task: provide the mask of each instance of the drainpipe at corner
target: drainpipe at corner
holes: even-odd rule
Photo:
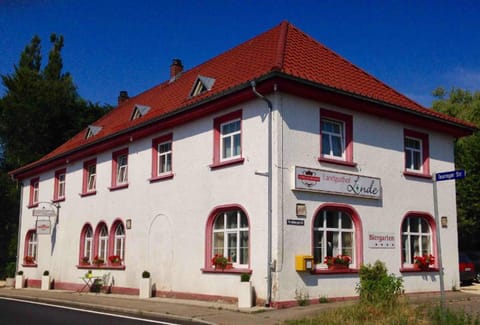
[[[273,106],[271,101],[267,98],[260,94],[256,89],[256,81],[251,81],[252,90],[255,95],[259,98],[263,100],[267,103],[269,109],[268,120],[268,170],[267,174],[268,180],[268,220],[267,233],[268,231],[267,240],[267,297],[265,305],[266,307],[270,307],[271,303],[272,287],[272,114]]]

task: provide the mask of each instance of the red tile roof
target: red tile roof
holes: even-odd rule
[[[93,124],[102,127],[101,131],[93,137],[85,140],[85,130],[36,162],[18,169],[10,174],[15,175],[60,157],[65,157],[70,153],[114,137],[125,130],[133,130],[149,122],[153,123],[166,116],[206,102],[249,86],[249,81],[272,75],[293,77],[297,82],[306,82],[316,84],[332,91],[336,91],[390,107],[395,107],[406,112],[411,112],[435,119],[437,123],[453,124],[458,128],[474,129],[472,125],[425,108],[396,91],[346,60],[307,35],[285,20],[279,25],[196,67],[184,72],[174,81],[167,81],[123,102],[116,108]],[[196,80],[199,75],[215,79],[215,83],[210,91],[194,97],[189,96]],[[147,115],[135,120],[131,120],[133,109],[136,104],[152,107]]]

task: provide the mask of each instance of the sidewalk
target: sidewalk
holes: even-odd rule
[[[136,296],[109,294],[81,293],[61,290],[43,291],[35,288],[15,289],[4,286],[3,282],[0,282],[0,297],[17,298],[89,309],[110,312],[120,312],[135,315],[160,316],[176,319],[192,320],[209,324],[232,324],[253,325],[264,324],[268,325],[279,324],[287,320],[300,319],[317,314],[324,310],[354,303],[353,301],[333,302],[321,304],[312,304],[308,306],[283,309],[275,309],[260,307],[255,307],[245,310],[238,310],[237,305],[210,302],[162,298],[141,299]],[[447,293],[445,301],[449,307],[460,308],[476,314],[480,305],[480,295],[460,291]],[[414,303],[439,303],[439,294],[419,294],[408,297]]]

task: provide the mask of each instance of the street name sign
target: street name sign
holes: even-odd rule
[[[461,179],[465,178],[466,174],[465,170],[454,170],[456,171],[451,171],[438,173],[435,175],[435,179],[438,183],[438,181],[443,181],[455,179]]]

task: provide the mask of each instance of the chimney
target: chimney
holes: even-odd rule
[[[120,91],[118,98],[118,105],[119,105],[129,99],[128,92],[124,90]]]
[[[170,67],[170,80],[175,80],[178,75],[183,71],[183,67],[182,63],[180,59],[173,59],[173,61]]]

